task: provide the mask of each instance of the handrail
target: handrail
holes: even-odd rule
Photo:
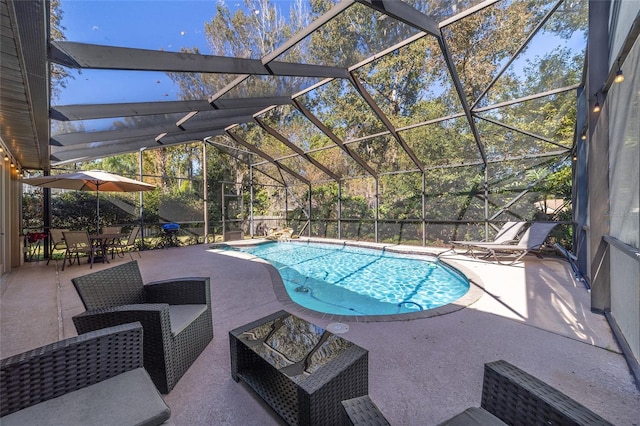
[[[616,238],[610,235],[604,235],[603,240],[612,246],[618,249],[627,255],[631,257],[640,263],[640,250],[639,250]]]

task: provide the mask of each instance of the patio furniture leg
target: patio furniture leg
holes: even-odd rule
[[[62,270],[63,271],[64,271],[65,265],[67,262],[68,260],[68,264],[71,265],[73,264],[73,253],[67,253],[63,259]],[[79,265],[79,260],[78,255],[76,252],[76,257]]]

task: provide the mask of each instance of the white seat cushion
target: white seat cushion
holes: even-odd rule
[[[192,322],[199,317],[202,313],[206,311],[207,307],[205,304],[188,304],[186,305],[169,305],[169,310],[172,332],[174,336],[178,335],[182,331]]]
[[[439,425],[440,426],[506,426],[506,424],[489,412],[479,407],[471,407]]]

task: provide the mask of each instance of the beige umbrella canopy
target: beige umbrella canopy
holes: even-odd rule
[[[154,185],[149,184],[107,172],[98,170],[92,170],[90,171],[80,171],[71,173],[22,179],[22,182],[33,186],[37,186],[45,188],[55,188],[88,191],[96,191],[97,199],[97,222],[98,230],[100,229],[99,214],[99,191],[120,192],[131,192],[146,191],[155,189]]]

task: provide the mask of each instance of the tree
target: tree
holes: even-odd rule
[[[61,0],[50,0],[50,34],[51,40],[65,40],[66,38],[64,34],[65,27],[61,25],[63,15],[63,11],[61,5]],[[51,66],[51,96],[54,100],[59,97],[61,89],[65,88],[68,80],[73,77],[67,70],[67,69],[58,64],[52,63]]]
[[[287,187],[288,200],[303,214],[311,197],[313,219],[335,219],[337,210],[337,182],[322,169],[329,168],[342,184],[342,218],[374,219],[376,204],[382,220],[420,220],[424,196],[427,220],[484,220],[485,202],[496,219],[533,216],[535,174],[546,170],[559,171],[564,156],[556,154],[572,145],[576,110],[574,94],[562,93],[490,110],[482,107],[578,82],[584,53],[572,51],[558,43],[547,43],[544,50],[534,52],[522,43],[557,2],[512,1],[494,3],[442,28],[442,41],[356,2],[275,59],[279,61],[349,67],[391,46],[399,46],[352,71],[353,79],[333,79],[296,99],[374,170],[378,180],[316,128],[294,105],[275,106],[259,116],[260,123],[243,123],[227,131],[279,160],[276,165],[248,153],[231,138],[220,137],[219,151],[210,150],[209,181],[209,200],[218,200],[219,181],[233,182],[237,191],[248,186],[248,163],[253,163],[256,212],[278,214],[283,210],[285,190],[271,186],[276,182]],[[278,2],[266,0],[247,0],[233,14],[224,2],[217,3],[214,16],[204,26],[213,55],[260,59],[280,48],[288,38],[333,7],[332,0],[296,1],[290,13],[283,13]],[[199,143],[179,147],[164,147],[145,155],[144,170],[163,190],[157,201],[173,199],[189,205],[200,191]],[[228,98],[291,94],[321,80],[312,78],[251,76],[226,94],[219,91],[237,76],[217,74],[169,73],[170,77],[181,87],[181,99],[204,99],[216,95]],[[583,2],[562,4],[536,37],[560,42],[587,28]],[[411,6],[439,21],[451,16],[451,5],[445,1],[426,2],[410,1]],[[134,117],[117,124],[124,127],[145,125],[147,117]],[[310,189],[277,165],[283,165],[312,182]],[[297,148],[293,149],[263,128],[268,126]],[[473,123],[463,112],[462,103],[473,106]],[[120,168],[122,173],[133,171],[133,161],[126,160]],[[519,50],[518,58],[494,81],[506,63]],[[360,91],[368,93],[382,113],[371,107]],[[446,230],[440,227],[433,240],[447,240]],[[220,206],[211,201],[210,218],[219,214]],[[463,94],[458,93],[452,77],[459,76]],[[449,52],[453,69],[449,69],[442,55]],[[477,144],[484,149],[488,163],[484,165]],[[485,201],[485,165],[489,185]],[[181,50],[199,54],[198,49],[185,47]],[[383,113],[391,124],[391,130],[380,117]],[[411,44],[396,44],[413,36]],[[299,148],[308,154],[296,155]]]

